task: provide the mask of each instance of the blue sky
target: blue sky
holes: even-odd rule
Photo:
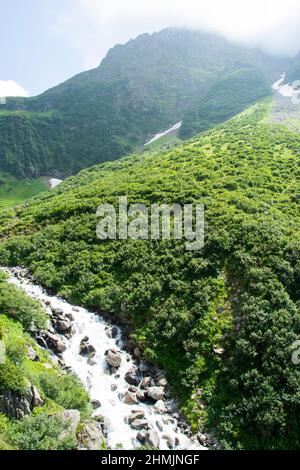
[[[123,43],[143,32],[152,32],[168,26],[186,26],[220,33],[230,39],[251,45],[261,47],[270,52],[285,55],[296,54],[300,49],[300,0],[294,0],[121,0],[0,0],[0,51],[1,55],[0,72],[0,96],[7,96],[11,94],[24,94],[35,95],[63,81],[81,71],[97,66],[110,47],[118,43]]]

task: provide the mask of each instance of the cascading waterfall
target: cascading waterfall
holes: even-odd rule
[[[143,370],[142,365],[137,363],[123,347],[120,328],[114,327],[116,333],[114,339],[107,334],[113,328],[100,316],[83,308],[75,307],[63,299],[56,296],[51,296],[41,287],[33,283],[24,273],[21,268],[6,269],[6,270],[10,282],[20,287],[31,297],[41,302],[46,309],[58,309],[73,318],[72,323],[73,333],[69,339],[62,337],[66,345],[66,350],[62,354],[65,364],[80,377],[90,395],[92,401],[98,401],[101,406],[94,411],[94,416],[100,416],[104,417],[108,446],[113,449],[122,447],[127,450],[137,448],[141,445],[137,438],[139,430],[132,428],[129,419],[133,412],[140,412],[136,415],[143,418],[139,421],[142,431],[146,421],[146,428],[151,431],[160,449],[204,449],[198,442],[196,438],[190,438],[188,428],[181,426],[176,411],[176,402],[171,399],[164,401],[164,405],[161,410],[162,401],[160,407],[148,402],[139,402],[132,404],[125,404],[124,397],[130,388],[124,376],[137,364]],[[113,349],[121,360],[121,366],[112,372],[107,363],[106,352]],[[93,346],[96,350],[93,357],[86,357],[80,354],[80,347],[84,337],[88,337],[89,344]]]

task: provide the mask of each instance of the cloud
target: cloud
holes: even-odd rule
[[[60,17],[56,29],[68,39],[82,56],[82,63],[85,68],[96,66],[105,55],[110,47],[118,43],[123,43],[144,32],[153,32],[169,26],[180,26],[220,33],[229,39],[253,46],[258,46],[272,53],[284,55],[295,55],[300,49],[300,0],[286,0],[282,2],[271,0],[155,0],[148,1],[134,0],[73,0],[72,10]]]
[[[16,82],[14,81],[8,80],[6,81],[0,80],[0,97],[21,96],[29,96],[28,92],[21,86]]]

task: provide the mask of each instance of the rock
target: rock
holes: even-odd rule
[[[208,442],[208,438],[205,434],[201,433],[198,433],[197,436],[197,438],[200,444],[202,445],[206,445]]]
[[[132,428],[136,430],[148,429],[148,424],[147,420],[143,419],[137,419],[130,423]]]
[[[163,432],[163,426],[161,422],[159,421],[157,421],[156,424],[157,427],[160,432]]]
[[[101,402],[98,400],[92,400],[91,403],[94,410],[99,409],[101,406]]]
[[[31,408],[38,407],[40,407],[44,405],[44,402],[35,386],[31,386],[31,391],[32,397],[31,404]]]
[[[139,368],[140,372],[144,374],[145,373],[149,372],[149,366],[147,364],[143,363],[142,362],[139,366]]]
[[[159,401],[163,399],[164,397],[164,388],[162,387],[150,387],[147,391],[147,396],[155,401]]]
[[[79,312],[80,311],[78,307],[74,307],[71,309],[75,312]]]
[[[67,429],[62,432],[60,438],[60,439],[64,439],[67,437],[72,437],[76,438],[76,434],[78,426],[80,422],[80,412],[77,410],[65,410],[63,411],[58,413],[57,416],[60,419],[67,425]]]
[[[146,436],[147,436],[147,432],[145,431],[140,431],[137,435],[137,439],[142,445],[145,444]]]
[[[113,350],[108,350],[106,360],[108,365],[111,367],[118,369],[121,365],[122,360],[120,355],[117,351]]]
[[[129,417],[128,420],[129,424],[133,423],[134,421],[138,419],[140,420],[144,418],[145,417],[145,413],[142,411],[133,411]]]
[[[72,327],[71,323],[65,320],[59,320],[56,325],[56,328],[58,332],[63,334],[71,332],[72,328]]]
[[[140,386],[143,389],[147,389],[150,385],[151,381],[151,377],[146,377],[142,379]]]
[[[164,434],[163,439],[166,440],[167,444],[169,448],[170,449],[174,449],[175,445],[175,441],[172,436],[166,435],[165,436]]]
[[[74,322],[74,317],[72,313],[66,313],[65,315],[68,320],[72,322],[73,320]]]
[[[223,356],[225,352],[226,351],[222,348],[214,348],[213,350],[215,354],[219,356]]]
[[[90,358],[94,357],[96,353],[96,349],[90,344],[89,343],[89,339],[88,337],[84,337],[80,344],[80,355],[85,356],[89,356],[89,358]]]
[[[118,388],[117,384],[112,384],[111,387],[111,391],[113,391],[113,392],[117,390]]]
[[[134,358],[138,358],[136,359],[140,358],[141,354],[141,353],[140,349],[136,347],[133,351],[133,354]]]
[[[64,314],[63,310],[59,308],[53,307],[51,307],[51,309],[54,315],[56,316],[60,316]]]
[[[114,340],[119,334],[119,330],[116,326],[112,326],[114,327],[108,328],[106,329],[106,333],[109,338],[113,338]]]
[[[144,390],[142,390],[138,389],[136,393],[136,398],[137,396],[138,401],[142,402],[146,401],[146,394]]]
[[[153,430],[150,430],[146,435],[145,440],[145,444],[153,448],[158,449],[159,449],[160,441],[158,432]]]
[[[105,440],[100,423],[94,422],[84,423],[83,427],[77,436],[78,444],[78,450],[100,451],[102,447]]]
[[[18,420],[23,420],[27,416],[31,414],[31,401],[32,397],[30,396],[21,395],[8,391],[0,394],[0,413],[5,414],[8,418]]]
[[[40,362],[40,357],[38,355],[30,345],[27,350],[27,357],[32,361],[36,362]]]
[[[141,380],[139,376],[138,375],[138,369],[135,367],[133,367],[126,373],[125,378],[126,382],[131,385],[136,386],[138,386]]]
[[[136,394],[135,394],[131,392],[126,392],[123,398],[124,403],[130,405],[138,404],[138,400],[137,399]]]
[[[168,384],[167,380],[166,378],[162,378],[160,379],[156,382],[156,383],[158,387],[162,387],[165,388]]]
[[[153,408],[155,412],[157,412],[159,414],[165,414],[166,412],[166,408],[164,402],[162,400],[158,400],[160,401],[157,401]]]
[[[49,348],[53,350],[53,351],[57,353],[61,353],[65,351],[66,350],[66,346],[64,342],[62,340],[60,336],[53,334],[48,331],[48,332],[45,333],[45,340]]]

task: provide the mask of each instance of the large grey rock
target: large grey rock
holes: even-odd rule
[[[138,386],[141,380],[138,369],[135,367],[133,367],[126,373],[125,378],[126,382],[131,385],[136,386]]]
[[[108,350],[106,354],[106,358],[107,364],[111,367],[118,369],[121,365],[122,360],[120,355],[117,351],[113,350]]]
[[[96,350],[94,346],[93,346],[89,343],[89,339],[88,337],[84,337],[80,344],[80,355],[84,356],[88,356],[90,358],[94,357],[96,353]]]
[[[138,411],[133,411],[129,417],[128,420],[129,424],[133,423],[135,420],[139,419],[143,419],[145,415],[144,411],[140,410]]]
[[[55,352],[57,353],[61,353],[65,351],[66,350],[66,346],[64,342],[59,335],[52,334],[52,333],[48,331],[48,332],[45,333],[45,337],[44,338],[47,345],[47,346]]]
[[[153,408],[155,411],[156,412],[160,414],[165,414],[166,412],[166,408],[164,402],[161,400],[160,400],[156,402]]]
[[[125,393],[123,400],[125,404],[132,405],[138,404],[138,400],[136,394],[128,391],[128,392]]]
[[[153,430],[150,430],[146,435],[145,440],[145,444],[153,448],[158,449],[160,444],[159,433]]]
[[[147,391],[147,396],[155,401],[157,401],[162,400],[164,397],[164,388],[162,387],[149,387]]]
[[[31,414],[31,397],[29,393],[27,396],[13,393],[14,392],[6,392],[0,394],[0,413],[4,414],[11,419],[19,420],[23,420],[27,416]]]
[[[105,442],[105,439],[103,435],[102,430],[100,423],[94,422],[84,423],[83,427],[77,436],[78,442],[78,449],[81,450],[99,451],[102,447]]]
[[[44,405],[44,402],[39,393],[39,392],[36,387],[32,386],[31,389],[32,398],[31,403],[31,408],[38,407],[40,407]]]
[[[60,437],[60,439],[64,439],[67,437],[71,437],[76,438],[76,434],[78,426],[80,422],[80,412],[77,410],[65,410],[57,414],[58,418],[59,418],[65,423],[67,427],[62,433]]]
[[[136,419],[131,423],[131,427],[136,430],[140,430],[147,429],[148,427],[148,423],[146,419]]]
[[[63,334],[68,333],[70,333],[72,329],[72,325],[69,321],[65,320],[59,320],[56,324],[56,328],[58,332]]]

